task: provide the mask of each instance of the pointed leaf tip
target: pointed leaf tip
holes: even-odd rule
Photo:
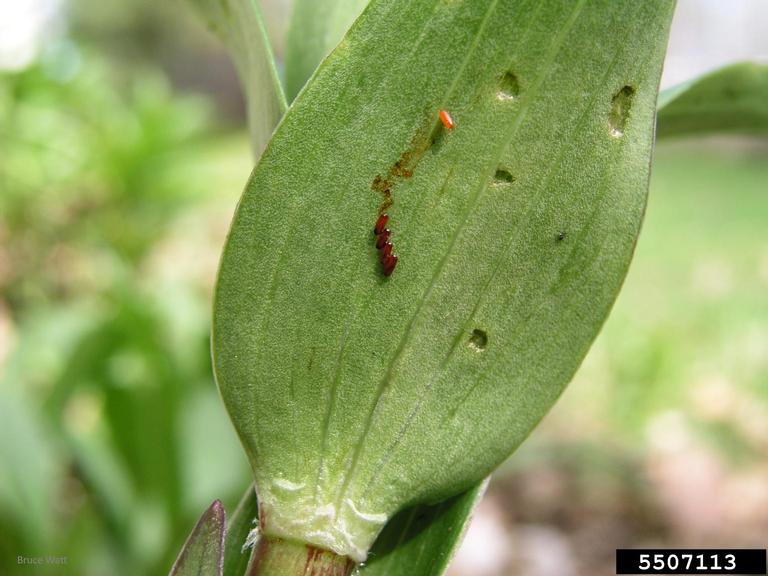
[[[224,545],[226,526],[226,514],[222,504],[217,498],[201,516],[185,543],[168,576],[223,576]]]

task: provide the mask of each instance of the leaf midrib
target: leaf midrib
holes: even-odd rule
[[[337,502],[341,502],[346,495],[357,468],[360,455],[370,430],[376,412],[387,389],[392,381],[396,364],[406,347],[413,331],[413,327],[445,266],[448,259],[453,253],[453,248],[469,217],[488,186],[488,178],[484,178],[479,184],[473,197],[465,206],[459,226],[454,229],[447,249],[436,266],[429,284],[423,292],[418,305],[411,316],[401,339],[393,355],[387,365],[386,371],[377,390],[373,406],[366,418],[363,433],[355,445],[355,450],[350,468],[345,474],[340,497]],[[577,20],[586,0],[579,0],[574,7],[567,21],[556,37],[544,63],[543,71],[521,101],[519,110],[516,111],[516,118],[502,144],[498,148],[499,152],[495,163],[496,165],[522,123],[533,99],[540,88],[545,78],[549,76],[554,59],[559,52],[566,37]],[[490,16],[495,11],[499,0],[493,0],[462,65],[461,72],[465,68],[478,44]],[[460,72],[447,91],[446,102],[461,76]],[[539,3],[530,21],[533,22],[543,3]],[[525,31],[521,45],[531,30],[530,25]]]

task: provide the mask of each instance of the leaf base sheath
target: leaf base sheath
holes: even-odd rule
[[[277,538],[262,536],[257,543],[248,572],[246,576],[301,576],[310,574],[320,576],[350,576],[356,564],[346,556],[340,556],[330,551],[318,548],[305,544]]]

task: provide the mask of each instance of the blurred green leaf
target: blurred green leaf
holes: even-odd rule
[[[359,570],[360,576],[391,576],[400,575],[423,576],[439,576],[444,573],[468,526],[472,512],[484,493],[487,483],[487,479],[464,493],[432,506],[421,505],[401,512],[391,519],[377,539],[370,553],[369,559]]]
[[[55,432],[57,428],[40,409],[39,394],[60,371],[78,340],[91,326],[96,311],[93,306],[71,306],[29,314],[25,323],[14,336],[8,356],[0,361],[0,421],[2,425],[0,436],[0,558],[12,558],[23,549],[49,549],[59,536],[56,526],[57,497],[68,466],[62,443]],[[0,323],[4,311],[0,301]],[[12,342],[0,342],[0,348]]]
[[[220,501],[216,500],[202,515],[183,547],[170,572],[170,576],[221,576],[223,572],[224,550],[224,543],[226,528],[226,521],[224,509]]]
[[[233,429],[222,404],[220,397],[210,381],[205,381],[204,385],[198,386],[182,395],[180,425],[179,429],[181,465],[180,476],[184,478],[183,489],[185,509],[198,509],[210,499],[210,495],[219,495],[223,498],[230,495],[239,495],[244,480],[248,478],[250,471]]]
[[[278,77],[268,36],[257,0],[190,0],[198,9],[211,27],[226,45],[238,71],[246,96],[252,148],[257,159],[269,140],[275,127],[288,106]]]
[[[485,1],[452,3],[373,1],[291,107],[253,174],[236,214],[223,255],[215,301],[213,345],[216,376],[225,402],[251,460],[267,535],[302,540],[361,560],[387,518],[410,505],[443,500],[476,484],[524,440],[568,383],[606,317],[626,273],[645,206],[657,90],[673,2],[552,2]],[[383,278],[371,230],[380,211],[386,207],[400,263],[392,278]],[[437,119],[441,108],[452,112],[457,128],[447,133]]]
[[[114,306],[96,327],[79,341],[49,398],[46,408],[54,420],[60,415],[78,390],[96,388],[103,399],[103,414],[110,428],[112,443],[129,470],[138,491],[157,498],[167,510],[171,518],[179,519],[182,483],[177,441],[183,388],[179,379],[184,370],[170,357],[161,320],[151,301],[130,289],[124,289],[116,295]],[[158,444],[157,437],[167,438],[166,442]],[[137,429],[148,430],[146,434],[136,433]]]
[[[250,485],[243,496],[228,523],[224,555],[224,576],[244,576],[251,554],[251,548],[243,548],[251,531],[257,527],[256,523],[258,515],[258,503],[254,486]]]
[[[0,412],[9,411],[0,441],[0,558],[10,558],[24,550],[67,554],[72,571],[85,575],[113,574],[120,576],[166,572],[202,508],[215,497],[237,498],[249,470],[211,380],[209,332],[210,272],[214,269],[219,233],[212,233],[211,205],[200,211],[198,201],[215,190],[240,188],[253,160],[243,150],[243,139],[210,131],[207,101],[174,92],[160,68],[127,68],[99,51],[65,39],[62,54],[58,42],[48,42],[42,61],[20,72],[0,72],[0,358]],[[205,417],[209,426],[190,431],[192,417]],[[29,566],[7,564],[8,575],[29,571]],[[223,199],[216,204],[225,219],[231,208]],[[197,466],[207,460],[220,468],[200,472]],[[185,266],[186,254],[195,254],[191,268]],[[190,217],[206,226],[189,226]],[[204,433],[205,443],[190,445]],[[128,12],[142,9],[133,3]]]
[[[7,559],[13,558],[23,550],[45,549],[50,545],[57,484],[63,472],[60,459],[45,428],[45,424],[34,410],[34,406],[22,391],[11,388],[6,381],[0,384],[0,420],[2,427],[0,438],[0,553],[0,557]]]
[[[285,71],[286,94],[289,101],[293,100],[324,58],[341,40],[346,32],[368,3],[368,0],[327,0],[320,2],[313,0],[295,0],[286,40]]]
[[[658,103],[657,138],[723,132],[767,135],[768,131],[768,65],[746,62],[725,67],[660,93]]]

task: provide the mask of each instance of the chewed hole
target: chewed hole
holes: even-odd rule
[[[515,180],[513,175],[507,169],[500,168],[495,171],[493,184],[498,185],[505,185],[512,184]]]
[[[633,87],[626,85],[613,97],[608,119],[611,137],[619,138],[623,136],[635,92]]]
[[[487,346],[488,342],[488,336],[486,332],[477,328],[473,330],[471,335],[468,341],[468,346],[472,349],[478,352],[484,351]]]
[[[520,90],[519,82],[515,74],[510,71],[505,72],[500,81],[497,96],[498,100],[507,101],[513,100],[519,96]]]

